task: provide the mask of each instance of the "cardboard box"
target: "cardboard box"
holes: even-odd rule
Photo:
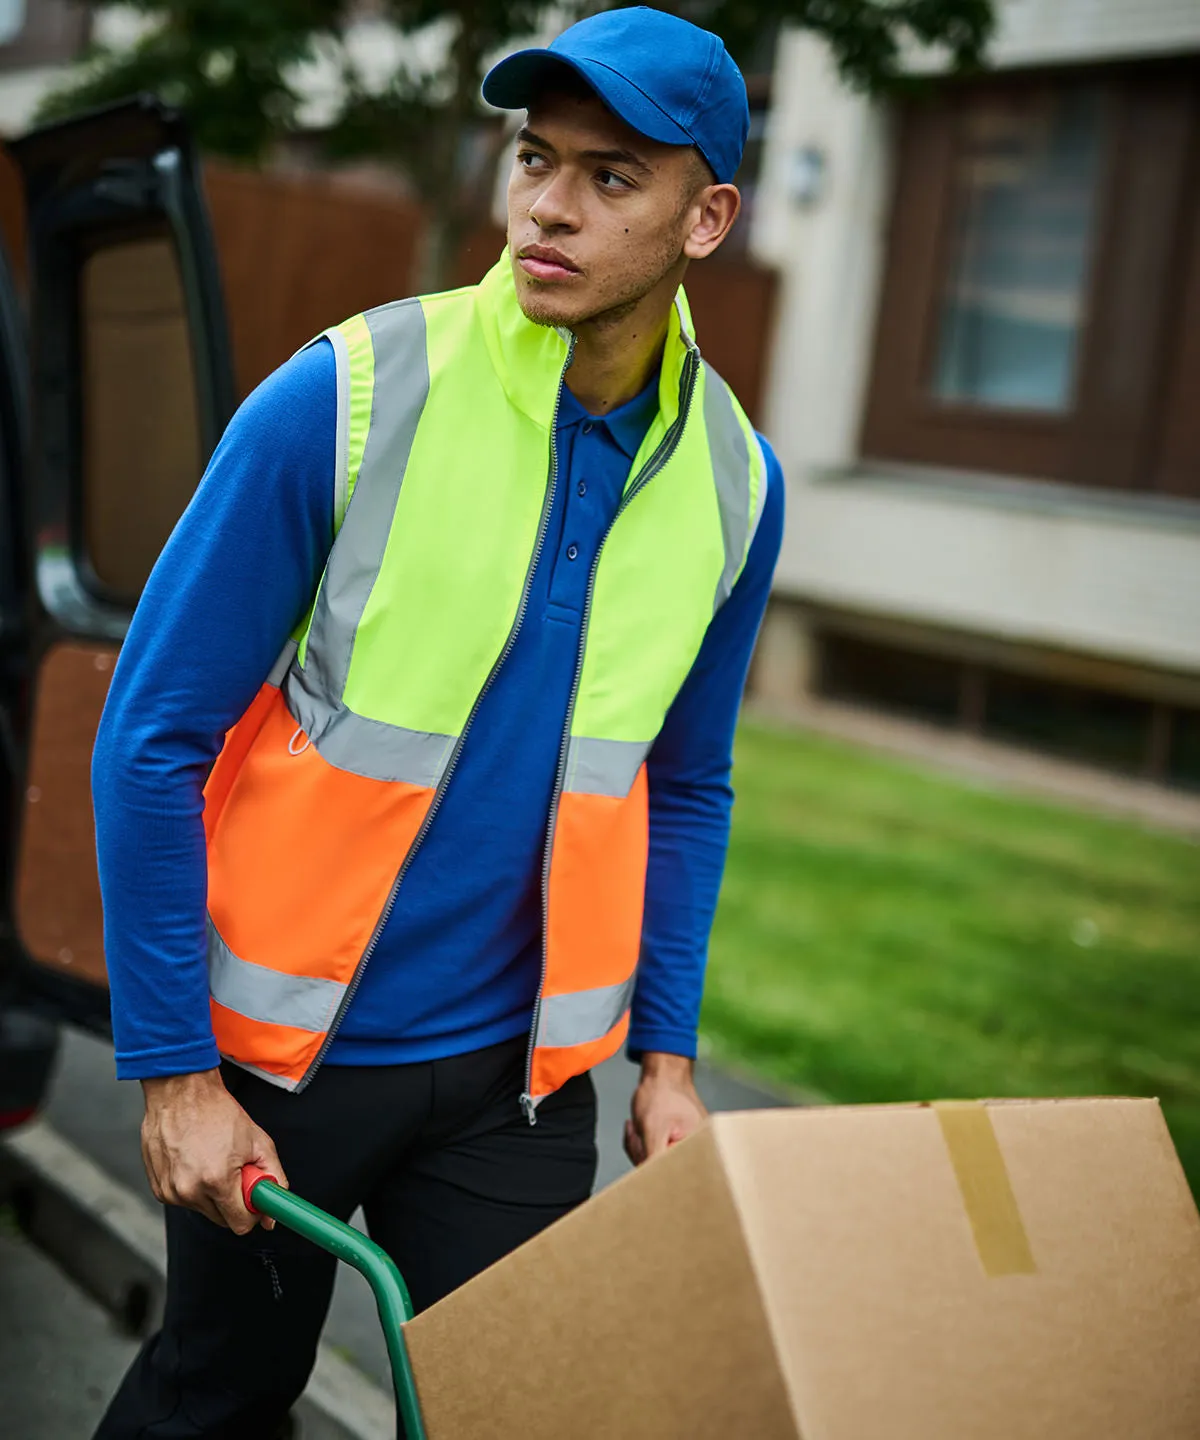
[[[717,1116],[690,1140],[611,1187],[406,1327],[430,1440],[675,1440],[1187,1440],[1200,1438],[1200,1220],[1156,1101],[1111,1099],[787,1110]]]

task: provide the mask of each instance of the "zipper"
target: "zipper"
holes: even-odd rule
[[[548,479],[535,546],[527,571],[516,615],[506,641],[476,698],[454,746],[425,817],[400,866],[382,911],[319,1051],[293,1093],[299,1093],[308,1085],[325,1057],[360,984],[364,972],[397,900],[401,884],[433,823],[480,705],[514,646],[525,616],[533,578],[543,551],[558,478],[557,419],[566,373],[573,359],[576,338],[569,334],[567,353],[560,376],[550,431],[550,461]]]
[[[534,1007],[526,1059],[524,1088],[520,1098],[520,1105],[530,1125],[536,1125],[536,1108],[532,1093],[532,1068],[548,963],[548,897],[554,833],[565,774],[571,729],[582,674],[595,580],[603,548],[617,521],[632,501],[664,467],[677,446],[689,416],[699,364],[699,352],[692,344],[688,350],[680,383],[680,404],[679,415],[641,471],[627,490],[603,535],[591,564],[585,595],[580,637],[548,820],[542,871],[542,958],[539,985]]]

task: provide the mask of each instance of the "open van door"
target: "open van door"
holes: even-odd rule
[[[29,440],[17,504],[21,529],[16,571],[26,578],[16,682],[3,688],[2,709],[15,779],[2,902],[14,959],[25,980],[64,1018],[90,1026],[106,1025],[108,1004],[90,789],[90,762],[95,734],[120,644],[148,575],[233,411],[233,380],[217,263],[194,154],[181,118],[152,99],[142,98],[32,132],[9,146],[24,180],[27,211],[29,278]]]

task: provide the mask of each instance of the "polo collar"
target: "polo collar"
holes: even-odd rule
[[[564,387],[558,418],[559,426],[583,423],[606,427],[614,442],[630,461],[634,460],[645,436],[657,413],[659,397],[659,373],[657,368],[650,381],[637,395],[606,415],[594,415],[587,411],[568,389]]]

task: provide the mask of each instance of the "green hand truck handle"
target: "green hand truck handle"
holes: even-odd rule
[[[249,1212],[272,1218],[357,1269],[368,1282],[374,1294],[390,1360],[396,1399],[399,1440],[426,1440],[415,1383],[402,1328],[414,1313],[407,1287],[390,1256],[355,1229],[279,1186],[275,1177],[252,1163],[242,1168],[242,1197]]]

